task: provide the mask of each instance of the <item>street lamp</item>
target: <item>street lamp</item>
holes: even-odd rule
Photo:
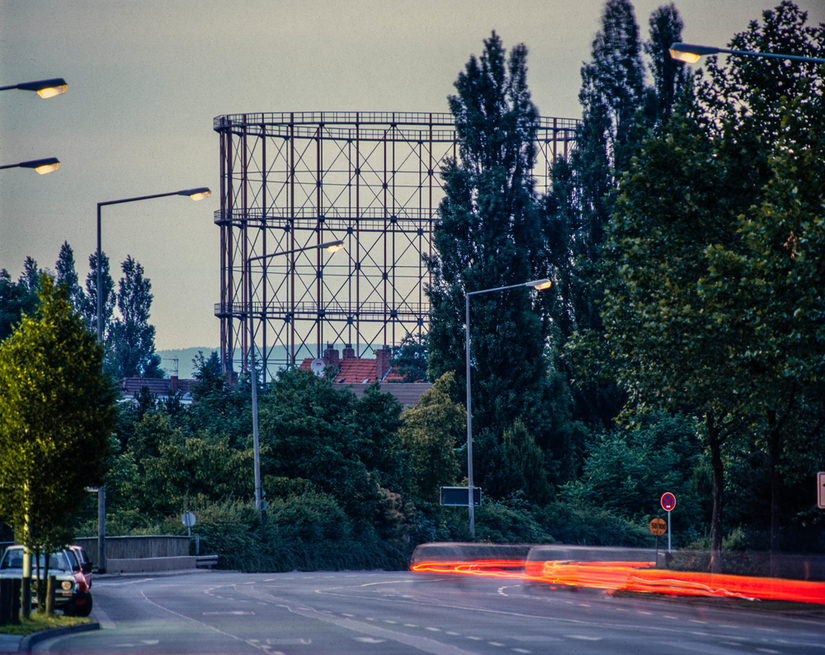
[[[56,158],[52,157],[48,158],[21,162],[16,164],[4,165],[0,165],[0,169],[16,168],[17,167],[33,169],[39,174],[46,174],[57,170],[60,165],[60,161]]]
[[[709,46],[687,44],[678,42],[672,44],[669,49],[670,56],[674,59],[690,63],[696,63],[702,56],[720,53],[731,54],[741,56],[749,56],[776,59],[783,59],[814,63],[825,63],[825,58],[820,58],[774,53],[765,53],[753,51],[749,51],[733,50]]]
[[[106,206],[172,196],[186,196],[198,201],[212,194],[208,187],[199,187],[172,192],[134,197],[102,202],[97,203],[97,219],[96,280],[97,287],[96,292],[97,332],[98,340],[102,345],[104,341],[102,307],[101,216],[101,207]],[[103,573],[106,569],[105,522],[106,501],[105,496],[105,485],[99,485],[98,490],[98,569]]]
[[[468,498],[469,527],[471,538],[475,538],[473,472],[472,435],[472,411],[471,388],[470,313],[470,296],[522,287],[532,287],[538,290],[544,290],[551,287],[551,281],[547,278],[516,284],[466,292],[465,297],[465,365],[466,387],[466,400],[467,450]]]
[[[42,98],[50,98],[65,93],[67,89],[67,82],[62,78],[54,78],[50,79],[28,82],[0,87],[0,91],[15,89],[34,91]]]
[[[265,260],[279,256],[283,256],[311,250],[324,249],[330,252],[334,252],[344,247],[344,242],[339,240],[295,249],[251,257],[246,260],[246,273],[248,286],[247,307],[247,314],[249,341],[249,351],[253,433],[253,455],[255,498],[255,507],[259,513],[259,517],[263,520],[264,516],[263,497],[261,478],[259,432],[257,393],[257,381],[254,348],[254,332],[252,316],[253,311],[252,292],[252,262]]]

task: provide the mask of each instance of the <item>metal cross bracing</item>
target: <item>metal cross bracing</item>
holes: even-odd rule
[[[264,379],[309,357],[319,357],[327,344],[352,346],[358,358],[386,345],[399,345],[407,335],[419,338],[427,334],[430,306],[424,290],[430,279],[424,257],[430,254],[432,231],[442,194],[440,170],[447,159],[458,155],[453,115],[447,113],[372,112],[295,112],[222,115],[213,119],[220,146],[220,208],[214,215],[220,230],[220,300],[214,311],[220,322],[221,361],[224,372],[245,371],[251,342]],[[566,157],[572,147],[577,120],[542,117],[537,137],[534,174],[538,191],[547,188],[550,166],[556,157]],[[346,249],[333,255],[318,249],[294,252],[333,240],[344,240]],[[245,322],[250,306],[253,318],[251,339]],[[251,262],[251,284],[245,278],[248,258],[262,258]]]

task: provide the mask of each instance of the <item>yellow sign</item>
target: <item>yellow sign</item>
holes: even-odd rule
[[[660,518],[655,518],[650,521],[649,525],[649,529],[652,534],[656,536],[659,536],[665,533],[666,529],[666,523],[664,519]]]

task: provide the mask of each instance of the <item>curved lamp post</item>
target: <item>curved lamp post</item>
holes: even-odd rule
[[[50,98],[65,93],[67,89],[67,82],[62,78],[53,78],[51,79],[27,82],[14,85],[0,86],[0,91],[7,90],[16,89],[32,91],[36,92],[41,98]]]
[[[16,164],[4,165],[0,165],[0,169],[16,168],[17,167],[33,169],[39,174],[46,174],[57,170],[60,165],[60,161],[56,158],[52,157],[48,158],[21,162]]]
[[[172,192],[133,197],[97,203],[97,219],[96,282],[97,286],[96,291],[97,333],[99,342],[103,344],[102,296],[101,289],[102,285],[101,244],[101,207],[110,205],[127,203],[172,196],[185,196],[197,201],[207,197],[212,193],[208,187],[200,187]],[[99,572],[106,572],[105,523],[106,502],[105,497],[105,485],[99,485],[98,490],[98,566]]]
[[[782,59],[813,63],[825,63],[825,58],[820,58],[774,53],[765,53],[753,51],[749,51],[733,50],[709,46],[688,44],[678,42],[672,44],[669,49],[670,56],[674,59],[690,63],[696,63],[702,56],[722,53],[743,56],[747,56],[776,59]]]
[[[254,348],[254,330],[252,316],[253,312],[252,293],[252,262],[267,260],[275,257],[288,255],[306,251],[325,249],[330,252],[334,252],[344,247],[344,242],[339,240],[259,256],[249,257],[246,261],[246,272],[248,288],[247,301],[247,314],[249,341],[249,359],[251,391],[253,434],[253,455],[255,498],[255,506],[262,521],[265,517],[265,508],[263,504],[263,493],[261,481],[259,430],[257,393],[257,379]]]
[[[552,283],[547,278],[517,284],[466,292],[465,297],[465,364],[466,386],[467,463],[468,485],[468,502],[469,526],[471,538],[475,539],[473,465],[472,440],[472,410],[471,387],[470,312],[470,297],[476,295],[521,287],[532,287],[538,290],[549,289]]]

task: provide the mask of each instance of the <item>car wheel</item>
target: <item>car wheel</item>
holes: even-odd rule
[[[76,615],[80,617],[88,617],[92,610],[93,605],[92,598],[91,594],[87,595],[83,604],[79,606],[75,606]]]

